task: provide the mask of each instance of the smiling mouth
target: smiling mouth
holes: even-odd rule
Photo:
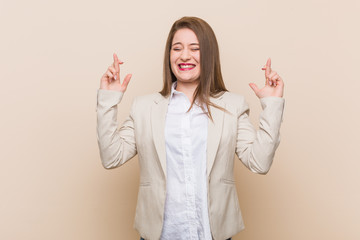
[[[182,64],[178,64],[179,70],[184,71],[193,70],[191,69],[195,68],[196,65],[192,64],[188,64],[180,63]]]

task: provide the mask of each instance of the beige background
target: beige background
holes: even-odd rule
[[[216,32],[221,51],[222,70],[228,90],[245,95],[252,109],[251,116],[253,123],[257,125],[260,108],[259,101],[248,86],[249,82],[263,83],[264,79],[261,68],[269,56],[273,59],[273,68],[280,73],[285,82],[286,108],[281,132],[282,140],[270,172],[264,176],[252,174],[238,160],[235,169],[238,191],[246,229],[233,238],[247,240],[360,239],[360,189],[359,138],[360,134],[359,85],[360,46],[359,23],[360,2],[356,0],[331,1],[319,0],[291,1],[287,0],[199,1],[74,1],[20,1],[0,1],[0,26],[1,31],[0,50],[1,107],[0,228],[0,239],[88,239],[139,239],[133,224],[139,177],[137,157],[121,168],[108,171],[101,166],[96,139],[96,94],[100,78],[112,61],[112,53],[116,52],[125,63],[121,72],[134,74],[119,111],[120,122],[126,117],[133,97],[160,90],[162,83],[162,63],[164,46],[168,32],[173,22],[184,15],[198,16],[206,20]]]

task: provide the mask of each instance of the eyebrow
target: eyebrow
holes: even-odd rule
[[[181,42],[177,42],[171,45],[173,46],[179,44],[183,45],[182,44]],[[199,45],[199,43],[192,43],[189,45]]]

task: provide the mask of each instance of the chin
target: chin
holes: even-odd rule
[[[199,81],[199,79],[187,78],[177,78],[178,83],[179,82],[186,83],[198,83]]]
[[[187,76],[177,75],[177,76],[175,75],[178,81],[186,83],[198,82],[200,80],[199,77],[200,76]]]

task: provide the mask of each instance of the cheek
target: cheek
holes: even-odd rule
[[[170,68],[173,73],[175,73],[177,69],[177,65],[175,63],[171,58],[170,60]]]
[[[172,66],[176,64],[176,56],[173,54],[171,54],[170,57],[170,65]]]
[[[176,69],[175,65],[171,64],[170,63],[170,68],[172,73],[175,74],[176,73]]]
[[[170,62],[176,61],[176,60],[178,57],[179,53],[175,51],[171,50],[170,53]]]
[[[199,72],[201,70],[200,67],[200,53],[198,53],[193,56],[195,61],[197,62]]]
[[[198,63],[200,63],[200,53],[198,53],[195,58]]]
[[[170,53],[169,60],[170,66],[172,66],[173,62],[173,57]]]

